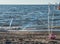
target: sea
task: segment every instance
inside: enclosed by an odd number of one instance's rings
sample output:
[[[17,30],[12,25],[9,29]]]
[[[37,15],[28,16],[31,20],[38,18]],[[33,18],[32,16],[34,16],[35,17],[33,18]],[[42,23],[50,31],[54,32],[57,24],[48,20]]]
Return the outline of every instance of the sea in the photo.
[[[54,31],[60,31],[59,28],[60,30],[60,10],[57,9],[57,5],[0,5],[0,27],[10,27],[19,26],[19,28],[14,30],[33,30],[33,31],[37,30],[40,31],[38,30],[43,31],[47,31],[48,29],[48,28],[53,30]],[[13,29],[12,28],[12,30],[13,30]]]

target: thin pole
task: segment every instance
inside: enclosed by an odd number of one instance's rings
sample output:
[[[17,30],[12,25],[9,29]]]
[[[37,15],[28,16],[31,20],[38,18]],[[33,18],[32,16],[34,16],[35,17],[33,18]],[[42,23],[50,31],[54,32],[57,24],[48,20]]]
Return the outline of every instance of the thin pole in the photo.
[[[49,19],[50,9],[50,3],[48,6],[48,32],[50,35],[50,28],[49,23],[50,23]]]
[[[12,18],[9,26],[11,27],[13,20],[13,18]]]
[[[52,31],[54,27],[53,23],[54,25],[54,11],[52,17],[52,22],[51,33],[52,35]],[[55,6],[53,7],[55,8]],[[54,9],[54,10],[55,10],[56,9]]]

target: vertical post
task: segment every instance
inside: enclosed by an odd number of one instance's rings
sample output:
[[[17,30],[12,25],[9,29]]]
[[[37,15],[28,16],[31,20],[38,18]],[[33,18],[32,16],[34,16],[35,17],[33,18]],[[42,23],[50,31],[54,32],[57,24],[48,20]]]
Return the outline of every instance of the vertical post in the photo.
[[[13,20],[13,18],[12,18],[9,26],[11,27]]]
[[[50,35],[50,28],[49,23],[50,23],[49,19],[50,9],[50,3],[48,6],[48,32]]]
[[[51,33],[52,35],[52,31],[54,27],[54,12],[53,10],[52,21],[51,29]],[[53,7],[55,8],[55,6]],[[56,9],[54,9],[54,10],[55,10]]]

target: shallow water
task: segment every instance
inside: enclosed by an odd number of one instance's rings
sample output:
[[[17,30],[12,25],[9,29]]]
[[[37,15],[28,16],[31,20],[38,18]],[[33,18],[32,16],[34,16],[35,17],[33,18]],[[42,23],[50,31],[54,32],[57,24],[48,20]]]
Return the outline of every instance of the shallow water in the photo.
[[[42,29],[47,29],[48,27],[48,5],[0,5],[0,26],[22,26],[22,29],[31,28],[36,28],[33,30],[37,29],[39,30]],[[53,13],[54,13],[53,26],[58,26],[56,27],[60,26],[60,10],[58,10],[57,11],[56,6],[52,5],[50,5],[50,16],[49,14],[50,20],[49,18],[50,22],[49,20],[50,24],[49,22],[50,28],[52,25],[52,21]],[[13,21],[12,19],[13,17]],[[11,23],[11,21],[12,21],[12,22]]]

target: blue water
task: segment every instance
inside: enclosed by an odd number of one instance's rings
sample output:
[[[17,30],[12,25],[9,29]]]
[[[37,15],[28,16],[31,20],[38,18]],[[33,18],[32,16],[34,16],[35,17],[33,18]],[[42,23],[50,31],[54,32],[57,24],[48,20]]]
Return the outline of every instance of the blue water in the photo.
[[[22,26],[22,29],[30,28],[41,29],[47,29],[48,28],[48,5],[0,5],[0,26]],[[50,5],[49,8],[50,6],[50,12],[49,17],[50,17],[49,21],[50,19],[50,24],[49,24],[51,28],[52,22],[53,12],[54,14],[53,26],[60,26],[60,11],[59,9],[58,11],[54,5]],[[12,23],[11,24],[12,17],[13,19]]]

